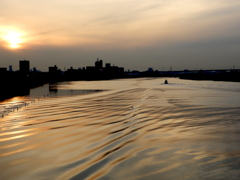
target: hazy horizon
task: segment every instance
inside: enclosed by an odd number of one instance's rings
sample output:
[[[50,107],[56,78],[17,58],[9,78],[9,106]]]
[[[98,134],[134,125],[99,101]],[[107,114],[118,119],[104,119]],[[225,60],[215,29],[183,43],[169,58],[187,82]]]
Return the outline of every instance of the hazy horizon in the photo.
[[[20,4],[13,0],[2,0],[0,3],[0,20],[1,24],[0,29],[0,52],[1,56],[0,61],[0,67],[7,67],[12,64],[14,70],[19,70],[19,60],[30,60],[30,68],[35,67],[40,70],[45,71],[51,66],[56,65],[61,69],[73,67],[76,68],[94,65],[97,58],[102,59],[104,63],[109,63],[132,70],[147,70],[150,66],[155,70],[169,70],[171,66],[173,70],[194,69],[229,69],[233,67],[240,68],[240,55],[239,51],[240,45],[240,14],[239,10],[240,6],[240,2],[235,0],[230,1],[222,0],[211,2],[204,0],[191,1],[163,0],[159,1],[155,0],[146,1],[138,0],[122,1],[111,0],[95,1],[57,0],[44,0],[40,2],[26,0]]]

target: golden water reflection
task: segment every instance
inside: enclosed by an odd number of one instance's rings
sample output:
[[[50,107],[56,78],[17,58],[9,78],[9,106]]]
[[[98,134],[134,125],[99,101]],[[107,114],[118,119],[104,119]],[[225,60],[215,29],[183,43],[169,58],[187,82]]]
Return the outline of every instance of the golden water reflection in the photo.
[[[164,85],[162,78],[150,79],[141,79],[115,80],[104,82],[89,82],[89,89],[93,88],[93,83],[99,88],[106,90],[88,94],[67,96],[48,97],[32,103],[18,111],[13,112],[1,119],[0,143],[1,159],[0,157],[1,179],[37,179],[140,179],[235,179],[239,177],[240,158],[239,131],[240,127],[239,114],[240,103],[239,86],[233,83],[198,81],[191,81],[175,79],[169,79],[169,85]],[[60,85],[59,89],[88,89],[88,82],[71,82],[73,83]],[[31,165],[31,171],[25,170]],[[121,83],[117,88],[113,85]]]

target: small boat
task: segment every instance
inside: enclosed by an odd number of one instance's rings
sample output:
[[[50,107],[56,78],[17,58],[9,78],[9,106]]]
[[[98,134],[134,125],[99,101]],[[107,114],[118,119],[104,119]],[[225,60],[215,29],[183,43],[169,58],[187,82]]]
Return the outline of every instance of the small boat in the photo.
[[[164,84],[168,84],[168,82],[169,81],[165,80]]]

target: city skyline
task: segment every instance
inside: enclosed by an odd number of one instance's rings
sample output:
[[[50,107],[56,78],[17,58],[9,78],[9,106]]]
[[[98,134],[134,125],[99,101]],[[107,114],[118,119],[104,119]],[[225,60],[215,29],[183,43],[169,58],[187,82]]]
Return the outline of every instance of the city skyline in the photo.
[[[112,0],[84,2],[86,1],[66,1],[62,0],[58,1],[53,0],[49,1],[33,2],[29,0],[19,3],[12,0],[4,0],[0,2],[1,17],[0,18],[1,23],[0,30],[0,49],[1,57],[0,62],[0,67],[7,67],[12,64],[13,70],[18,70],[18,61],[22,59],[30,59],[32,66],[42,71],[47,71],[47,67],[57,64],[60,69],[72,67],[84,67],[92,63],[98,56],[106,62],[110,62],[126,69],[137,70],[143,71],[150,67],[159,70],[169,70],[171,66],[173,70],[194,69],[229,69],[233,67],[240,69],[240,55],[239,51],[240,43],[240,24],[239,20],[240,16],[240,2],[232,0],[231,3],[225,0],[221,0],[217,2],[209,2],[202,0],[194,1],[158,1],[154,0],[148,1],[133,0],[129,1],[124,0],[120,1]]]

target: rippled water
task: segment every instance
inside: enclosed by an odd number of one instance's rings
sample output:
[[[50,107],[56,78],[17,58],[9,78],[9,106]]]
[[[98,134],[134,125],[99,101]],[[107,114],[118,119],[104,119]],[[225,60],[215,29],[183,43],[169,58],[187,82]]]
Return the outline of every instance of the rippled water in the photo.
[[[143,78],[141,79],[131,79],[104,81],[74,82],[64,83],[53,87],[48,85],[31,90],[30,96],[22,97],[16,97],[0,103],[0,111],[2,115],[0,122],[0,179],[118,179],[234,179],[239,179],[240,175],[240,83],[224,82],[180,80],[175,78],[168,79],[169,84],[163,84],[165,79],[157,78]]]

